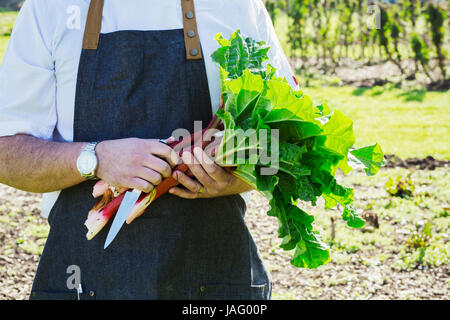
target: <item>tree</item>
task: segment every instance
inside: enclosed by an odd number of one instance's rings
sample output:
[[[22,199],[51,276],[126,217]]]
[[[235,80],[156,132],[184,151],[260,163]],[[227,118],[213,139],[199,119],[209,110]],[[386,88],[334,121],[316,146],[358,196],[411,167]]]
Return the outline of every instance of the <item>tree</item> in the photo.
[[[428,24],[430,25],[432,41],[435,48],[438,61],[439,68],[442,76],[442,80],[445,81],[446,77],[445,56],[445,51],[443,50],[444,28],[444,22],[446,19],[446,14],[445,10],[438,5],[430,2],[427,6],[425,11]]]
[[[411,38],[411,46],[414,56],[415,68],[416,72],[417,72],[419,68],[419,64],[421,65],[424,72],[429,79],[433,82],[433,80],[428,70],[429,56],[429,52],[425,43],[420,37],[417,33],[414,33]]]
[[[388,11],[385,7],[380,6],[380,15],[381,27],[378,31],[379,44],[384,50],[388,57],[389,61],[393,62],[397,66],[400,71],[403,76],[405,74],[404,70],[401,65],[401,57],[398,51],[398,39],[400,32],[400,28],[398,24],[390,18]],[[396,54],[395,57],[390,48],[390,41],[393,40],[395,49],[393,50]]]

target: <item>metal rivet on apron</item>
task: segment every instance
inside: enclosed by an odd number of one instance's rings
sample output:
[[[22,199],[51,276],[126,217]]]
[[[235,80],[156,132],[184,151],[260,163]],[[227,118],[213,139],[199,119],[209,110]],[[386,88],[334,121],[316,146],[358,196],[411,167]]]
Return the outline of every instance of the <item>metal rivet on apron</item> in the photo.
[[[192,11],[188,11],[189,12],[186,12],[185,16],[187,17],[185,18],[191,19],[195,16],[194,15]]]
[[[94,291],[90,291],[89,294],[92,298],[95,294],[95,292]]]
[[[198,55],[199,53],[200,52],[196,49],[191,49],[190,52],[191,55],[194,56]]]
[[[192,38],[195,37],[195,31],[191,30],[190,29],[187,33],[188,37]]]
[[[201,292],[204,292],[206,288],[205,286],[201,286],[200,289]]]

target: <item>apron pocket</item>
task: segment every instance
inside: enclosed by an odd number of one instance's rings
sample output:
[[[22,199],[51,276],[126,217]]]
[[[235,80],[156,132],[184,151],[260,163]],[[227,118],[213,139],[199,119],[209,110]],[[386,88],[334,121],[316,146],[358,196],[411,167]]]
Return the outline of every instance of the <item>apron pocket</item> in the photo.
[[[271,285],[268,283],[258,285],[248,285],[226,284],[207,284],[200,286],[200,299],[205,300],[269,300],[271,296]]]
[[[90,291],[84,292],[78,295],[76,291],[44,291],[41,290],[37,291],[32,291],[30,296],[30,300],[96,300],[96,295],[94,291]]]

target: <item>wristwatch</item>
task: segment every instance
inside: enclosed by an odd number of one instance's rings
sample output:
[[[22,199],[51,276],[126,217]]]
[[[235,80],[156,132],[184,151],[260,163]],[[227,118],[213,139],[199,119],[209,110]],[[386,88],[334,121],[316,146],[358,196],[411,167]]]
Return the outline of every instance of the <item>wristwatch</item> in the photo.
[[[98,161],[97,157],[95,153],[95,149],[98,143],[99,142],[91,142],[83,149],[79,156],[77,160],[77,168],[79,171],[81,176],[86,179],[93,180],[97,178],[95,174],[98,165]]]

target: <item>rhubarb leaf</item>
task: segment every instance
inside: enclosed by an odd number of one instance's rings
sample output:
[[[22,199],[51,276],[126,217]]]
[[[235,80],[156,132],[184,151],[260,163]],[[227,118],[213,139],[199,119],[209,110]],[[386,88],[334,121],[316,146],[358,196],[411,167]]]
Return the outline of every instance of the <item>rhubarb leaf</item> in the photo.
[[[277,78],[275,67],[263,63],[269,59],[267,55],[269,48],[264,42],[257,42],[249,38],[244,38],[238,30],[227,40],[220,35],[216,37],[220,47],[211,57],[219,65],[221,78],[221,88],[225,107],[216,113],[224,124],[224,135],[216,156],[216,162],[223,166],[234,166],[233,174],[254,187],[269,200],[269,209],[267,214],[278,219],[278,237],[282,240],[280,246],[283,250],[290,251],[295,250],[291,262],[295,267],[316,268],[330,261],[330,250],[322,241],[320,235],[313,227],[314,217],[300,208],[303,202],[309,202],[315,206],[319,197],[324,198],[326,209],[335,208],[338,204],[344,207],[342,217],[350,227],[358,228],[364,226],[364,220],[359,217],[351,206],[354,200],[354,189],[337,184],[335,176],[339,167],[345,174],[352,170],[352,166],[363,166],[368,175],[375,174],[384,163],[383,153],[378,145],[351,150],[355,142],[352,120],[337,110],[333,110],[326,104],[314,106],[310,98],[299,91],[293,90],[284,78]]]
[[[256,74],[259,74],[265,78],[267,77],[267,71],[263,66],[263,62],[269,60],[267,54],[270,48],[264,41],[260,42],[257,42],[250,38],[243,39],[239,29],[232,36],[229,41],[225,40],[221,34],[216,35],[216,39],[221,47],[211,55],[212,60],[218,64],[229,73],[229,79],[235,79],[242,76],[243,71],[247,69]]]
[[[354,228],[361,228],[365,226],[365,222],[355,211],[350,205],[346,206],[345,205],[344,211],[342,217],[344,221],[346,221],[348,226]]]
[[[382,150],[378,143],[370,146],[364,147],[350,151],[350,153],[354,156],[365,166],[364,170],[368,176],[372,176],[376,174],[380,169],[380,168],[386,164]]]

